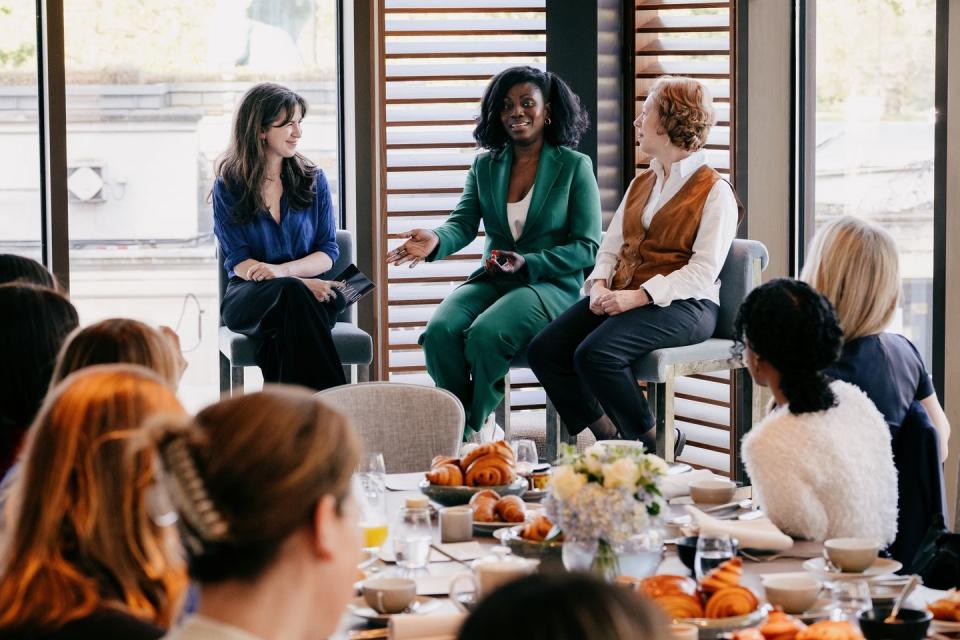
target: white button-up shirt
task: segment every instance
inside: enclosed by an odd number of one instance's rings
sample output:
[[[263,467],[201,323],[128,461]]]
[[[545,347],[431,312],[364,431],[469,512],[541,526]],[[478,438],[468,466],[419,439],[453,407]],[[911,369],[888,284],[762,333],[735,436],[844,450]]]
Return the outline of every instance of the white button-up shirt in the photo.
[[[710,300],[719,306],[719,275],[737,230],[738,210],[736,199],[728,183],[720,179],[712,188],[704,204],[701,220],[692,248],[693,253],[687,265],[667,275],[655,275],[641,285],[657,306],[668,306],[673,300],[690,299]],[[656,176],[656,180],[642,214],[642,225],[647,230],[657,212],[678,193],[693,173],[707,162],[705,153],[701,150],[672,165],[669,177],[665,180],[662,164],[654,157],[650,165]],[[623,231],[624,197],[610,223],[599,248],[595,267],[587,280],[603,280],[610,285],[624,240]]]

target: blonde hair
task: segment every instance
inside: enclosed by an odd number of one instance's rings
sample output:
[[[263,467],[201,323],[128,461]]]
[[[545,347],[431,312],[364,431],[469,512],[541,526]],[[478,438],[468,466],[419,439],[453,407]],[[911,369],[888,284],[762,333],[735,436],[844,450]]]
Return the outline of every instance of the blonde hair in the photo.
[[[57,383],[71,373],[88,366],[99,364],[124,363],[141,365],[155,372],[172,387],[176,388],[180,375],[180,368],[172,342],[158,330],[140,321],[123,318],[115,318],[101,321],[77,330],[69,336],[60,353],[54,370],[52,384]]]
[[[898,252],[894,238],[884,229],[852,216],[843,216],[824,225],[817,232],[811,244],[808,256],[800,277],[825,296],[834,306],[846,341],[879,333],[888,327],[898,306],[901,293]]]
[[[692,78],[664,76],[657,79],[648,92],[648,100],[654,100],[658,111],[660,125],[672,144],[687,151],[697,151],[705,146],[711,129],[716,121],[710,93],[702,83]]]
[[[337,510],[350,491],[350,480],[359,460],[360,443],[346,417],[319,401],[311,391],[296,387],[267,386],[262,392],[226,399],[204,409],[193,420],[157,420],[150,428],[165,469],[166,484],[180,514],[181,534],[189,557],[190,575],[202,583],[256,579],[272,562],[284,541],[299,528],[311,525],[316,505],[323,496],[332,495],[337,499]]]
[[[69,621],[87,616],[108,601],[117,600],[130,612],[167,628],[172,622],[187,584],[186,573],[170,537],[171,532],[153,523],[147,510],[148,493],[155,481],[154,457],[148,452],[134,453],[131,438],[147,417],[163,412],[182,415],[184,411],[171,389],[151,371],[131,365],[92,366],[68,377],[51,392],[28,434],[22,473],[11,497],[13,509],[10,535],[3,550],[0,583],[0,628],[56,629]],[[104,584],[117,592],[102,592]]]

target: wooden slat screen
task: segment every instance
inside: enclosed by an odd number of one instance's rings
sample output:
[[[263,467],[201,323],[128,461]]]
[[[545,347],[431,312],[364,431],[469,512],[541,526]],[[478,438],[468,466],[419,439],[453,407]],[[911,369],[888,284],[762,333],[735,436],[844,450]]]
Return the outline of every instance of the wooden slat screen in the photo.
[[[382,228],[389,250],[401,243],[396,234],[416,227],[435,228],[441,224],[457,202],[476,149],[472,133],[482,91],[491,77],[502,69],[521,64],[546,68],[545,0],[380,0],[383,20],[382,119],[385,124],[385,210],[381,211]],[[388,281],[381,311],[386,320],[388,377],[395,381],[431,384],[417,340],[438,304],[478,266],[483,244],[482,235],[455,255],[435,263],[387,268]],[[515,409],[544,405],[543,391],[528,391],[524,384],[533,384],[532,375],[519,371],[513,375]]]
[[[735,123],[732,119],[736,95],[735,68],[735,0],[634,0],[634,117],[638,115],[648,90],[657,77],[665,74],[695,77],[705,83],[713,94],[718,120],[709,137],[706,151],[710,164],[733,183],[733,146]],[[687,434],[687,446],[681,459],[697,467],[707,467],[723,474],[730,474],[731,388],[727,371],[677,379],[675,408],[677,423]],[[638,172],[647,167],[649,159],[634,145],[634,164]]]

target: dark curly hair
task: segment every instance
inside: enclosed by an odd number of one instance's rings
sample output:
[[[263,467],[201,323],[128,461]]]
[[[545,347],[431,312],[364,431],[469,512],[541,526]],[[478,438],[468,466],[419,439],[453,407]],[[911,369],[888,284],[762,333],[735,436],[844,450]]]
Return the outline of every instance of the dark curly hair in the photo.
[[[770,363],[780,374],[780,386],[789,403],[790,413],[797,414],[826,410],[836,405],[836,398],[829,386],[831,380],[822,372],[839,358],[843,342],[843,334],[833,307],[827,299],[801,280],[775,279],[753,290],[740,307],[735,323],[735,335],[739,337],[733,351],[739,355],[746,345],[761,358]]]
[[[527,66],[507,68],[495,76],[485,89],[481,102],[481,110],[473,135],[479,146],[498,155],[511,142],[500,118],[505,96],[514,85],[530,82],[539,88],[546,103],[550,105],[550,123],[544,127],[544,135],[547,142],[555,146],[577,147],[582,136],[589,126],[589,117],[579,98],[561,78],[555,74]]]
[[[229,148],[216,164],[215,175],[223,179],[224,184],[236,199],[231,216],[236,223],[244,223],[254,220],[257,213],[268,209],[260,193],[266,176],[266,149],[259,136],[280,119],[282,127],[292,121],[298,105],[304,118],[309,106],[300,95],[285,87],[274,83],[260,83],[250,88],[243,97],[235,117]],[[315,195],[316,166],[299,152],[292,157],[283,159],[280,174],[284,192],[292,210],[300,210],[310,206]]]

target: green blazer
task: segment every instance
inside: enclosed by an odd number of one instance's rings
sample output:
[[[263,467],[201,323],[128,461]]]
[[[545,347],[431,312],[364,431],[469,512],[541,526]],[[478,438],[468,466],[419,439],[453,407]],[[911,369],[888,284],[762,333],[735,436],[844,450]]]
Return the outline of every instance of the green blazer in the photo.
[[[601,236],[601,208],[598,188],[589,157],[565,147],[558,147],[545,143],[539,160],[531,202],[521,236],[515,241],[508,225],[506,206],[513,152],[510,145],[495,159],[489,152],[478,155],[468,173],[463,193],[456,207],[442,226],[435,230],[440,240],[437,250],[429,259],[438,260],[457,252],[476,238],[482,219],[486,236],[483,257],[485,261],[494,249],[514,251],[523,255],[526,263],[519,280],[537,292],[551,319],[555,318],[579,299],[585,270],[593,267]],[[481,265],[469,278],[490,277]]]

